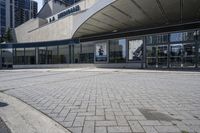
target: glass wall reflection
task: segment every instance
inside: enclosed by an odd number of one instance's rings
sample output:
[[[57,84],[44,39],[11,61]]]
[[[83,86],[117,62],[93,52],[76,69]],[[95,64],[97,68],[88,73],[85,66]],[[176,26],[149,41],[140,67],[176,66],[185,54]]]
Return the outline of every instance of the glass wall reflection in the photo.
[[[90,42],[92,43],[82,43],[81,46],[80,61],[80,63],[94,63],[94,43]]]
[[[34,48],[25,48],[25,64],[36,64],[36,49]]]
[[[46,53],[47,49],[46,47],[39,47],[38,50],[38,64],[47,64],[47,51]]]
[[[25,53],[24,48],[16,48],[15,51],[15,59],[14,57],[15,61],[14,63],[17,65],[21,65],[25,64],[25,59],[24,58],[25,54],[24,56]]]
[[[121,39],[119,40],[112,40],[110,41],[109,50],[109,62],[112,63],[121,63],[126,62],[126,39]]]
[[[69,62],[70,57],[69,52],[69,46],[67,45],[62,45],[58,47],[59,49],[59,63],[62,64],[69,63],[70,61]]]
[[[49,46],[51,47],[47,47],[47,63],[50,64],[58,64],[59,63],[58,52],[58,47],[56,46]]]

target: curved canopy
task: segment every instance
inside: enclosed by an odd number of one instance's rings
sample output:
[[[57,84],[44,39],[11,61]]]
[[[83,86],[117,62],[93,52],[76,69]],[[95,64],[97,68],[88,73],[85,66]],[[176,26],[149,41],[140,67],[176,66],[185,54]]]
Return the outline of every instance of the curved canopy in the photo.
[[[82,14],[80,18],[75,22],[74,26],[73,37],[80,37],[99,34],[116,32],[119,31],[132,30],[136,30],[145,28],[149,28],[179,24],[198,21],[200,20],[200,0],[99,0],[95,5]]]

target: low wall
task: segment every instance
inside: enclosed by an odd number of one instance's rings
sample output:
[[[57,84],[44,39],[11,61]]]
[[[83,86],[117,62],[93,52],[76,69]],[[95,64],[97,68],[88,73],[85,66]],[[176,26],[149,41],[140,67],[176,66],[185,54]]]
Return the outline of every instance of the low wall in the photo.
[[[141,63],[122,63],[114,64],[110,63],[112,64],[50,64],[46,65],[48,64],[42,65],[43,64],[39,65],[13,65],[13,68],[16,69],[38,69],[53,68],[136,68],[134,69],[142,68],[141,65]]]

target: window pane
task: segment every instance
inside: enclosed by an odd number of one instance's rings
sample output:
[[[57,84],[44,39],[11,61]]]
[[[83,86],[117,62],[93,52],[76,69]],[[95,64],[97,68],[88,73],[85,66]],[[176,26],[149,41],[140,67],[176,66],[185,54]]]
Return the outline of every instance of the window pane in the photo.
[[[156,46],[148,46],[147,45],[146,50],[147,57],[156,57]]]
[[[47,62],[46,57],[46,47],[39,47],[38,50],[38,63],[41,64],[46,64],[46,60]]]
[[[158,45],[157,49],[158,59],[158,67],[167,67],[168,61],[167,62],[168,54],[168,46],[166,45]]]
[[[129,61],[141,61],[142,60],[143,52],[143,40],[132,40],[128,42],[130,43],[128,45],[129,49]]]
[[[184,66],[188,66],[195,67],[195,62],[196,64],[195,59],[195,44],[193,43],[189,43],[187,44],[183,44],[183,50],[184,54],[183,58],[185,58],[183,60]]]
[[[79,63],[80,61],[80,44],[75,44],[74,47],[74,63]]]
[[[174,33],[170,34],[170,42],[174,42],[185,41],[193,41],[195,37],[196,33],[195,31],[189,31],[191,32],[186,32]]]
[[[109,52],[110,50],[109,57],[111,59],[109,59],[111,63],[117,63],[126,62],[126,39],[121,39],[119,40],[111,40],[110,43],[110,47],[108,48],[110,48]]]
[[[59,46],[59,56],[60,62],[61,64],[68,63],[69,63],[69,46],[67,45],[62,45],[64,46]]]
[[[57,59],[59,59],[58,56],[58,51],[57,46],[49,46],[51,47],[47,47],[47,63],[50,64],[58,64],[59,60]]]
[[[35,52],[35,48],[25,48],[25,64],[36,64],[36,59]]]
[[[13,63],[13,54],[12,49],[0,49],[1,51],[0,52],[1,56],[0,54],[1,62],[3,67],[12,67]]]
[[[80,59],[80,63],[94,63],[94,43],[83,43],[81,49]]]
[[[181,44],[171,44],[170,47],[171,54],[170,55],[170,59],[171,67],[181,67],[182,65],[182,59],[183,49],[183,45]]]
[[[24,64],[25,63],[24,60],[24,48],[16,48],[15,55],[15,64],[20,65]]]
[[[160,35],[150,35],[146,37],[146,43],[148,44],[152,44],[163,43],[167,43],[168,41],[168,34],[164,34]]]

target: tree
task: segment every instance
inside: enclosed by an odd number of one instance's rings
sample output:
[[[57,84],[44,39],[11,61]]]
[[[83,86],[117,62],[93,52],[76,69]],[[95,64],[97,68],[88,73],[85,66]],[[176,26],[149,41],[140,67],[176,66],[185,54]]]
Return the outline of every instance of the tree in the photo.
[[[5,42],[12,42],[13,40],[12,34],[12,30],[9,28],[8,28],[4,35],[4,37],[3,37]]]

